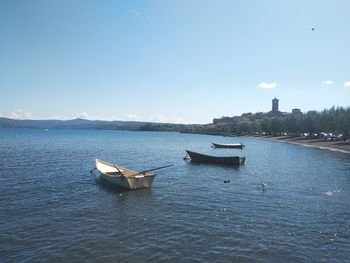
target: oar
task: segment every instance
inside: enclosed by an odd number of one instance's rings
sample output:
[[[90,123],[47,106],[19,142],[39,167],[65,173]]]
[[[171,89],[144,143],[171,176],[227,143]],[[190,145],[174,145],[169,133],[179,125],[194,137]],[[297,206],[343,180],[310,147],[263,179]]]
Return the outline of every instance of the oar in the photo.
[[[96,167],[89,172],[92,173],[97,169],[97,168]]]
[[[124,175],[121,171],[117,166],[113,164],[113,165],[118,171],[123,177]]]
[[[159,167],[147,170],[142,171],[138,173],[132,175],[130,176],[134,176],[140,174],[144,174],[148,172],[157,170],[170,167],[175,165],[167,165],[165,166]]]

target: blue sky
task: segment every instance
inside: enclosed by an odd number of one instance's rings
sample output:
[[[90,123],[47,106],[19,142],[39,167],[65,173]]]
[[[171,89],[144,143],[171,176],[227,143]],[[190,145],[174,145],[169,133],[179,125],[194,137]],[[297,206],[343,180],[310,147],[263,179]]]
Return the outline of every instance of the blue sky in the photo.
[[[298,107],[304,112],[311,110],[321,110],[335,106],[350,106],[350,0],[312,1],[245,0],[237,1],[170,0],[148,1],[92,1],[60,0],[51,1],[1,0],[0,5],[0,116],[18,118],[47,119],[70,119],[78,117],[113,120],[137,120],[192,123],[209,123],[215,117],[239,115],[246,112],[270,111],[273,97],[280,99],[280,110],[289,111]]]

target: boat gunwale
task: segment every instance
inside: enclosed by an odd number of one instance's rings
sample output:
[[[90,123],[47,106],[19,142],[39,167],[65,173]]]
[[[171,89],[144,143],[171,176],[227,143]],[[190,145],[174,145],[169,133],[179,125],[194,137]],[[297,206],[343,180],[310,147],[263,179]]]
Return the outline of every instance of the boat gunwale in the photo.
[[[233,148],[242,149],[246,146],[242,143],[226,144],[216,143],[212,142],[213,147],[212,145],[212,147],[217,148]]]
[[[116,175],[110,174],[107,172],[102,172],[101,170],[97,169],[98,171],[106,176],[112,177],[116,177],[123,176],[127,178],[132,178],[136,179],[137,176],[154,177],[156,174],[153,172],[147,172],[143,173],[136,170],[131,169],[115,164],[99,159],[96,159],[96,162],[109,166],[113,168],[118,167],[118,169],[126,171],[132,174],[126,174],[124,173],[118,176]]]

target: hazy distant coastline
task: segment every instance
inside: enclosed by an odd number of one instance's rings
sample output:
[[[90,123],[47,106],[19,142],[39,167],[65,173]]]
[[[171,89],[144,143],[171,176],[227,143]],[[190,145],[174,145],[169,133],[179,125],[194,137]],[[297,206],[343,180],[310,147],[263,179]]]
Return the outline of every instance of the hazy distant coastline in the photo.
[[[133,122],[111,121],[103,121],[97,120],[91,121],[93,120],[79,119],[81,118],[70,120],[35,120],[25,119],[27,120],[4,118],[0,118],[0,128],[28,128],[51,129],[137,129],[146,123],[140,122]]]
[[[159,123],[136,121],[113,121],[91,120],[83,119],[79,118],[71,120],[29,120],[13,119],[0,117],[0,128],[24,128],[47,129],[80,129],[103,130],[118,130],[141,131],[196,131],[200,131],[199,127],[203,126],[199,124],[181,124],[163,123]]]
[[[164,123],[133,121],[109,121],[81,119],[81,118],[70,120],[27,120],[4,118],[0,118],[0,128],[28,128],[51,129],[83,129],[106,130],[152,131],[173,131],[187,133],[229,136],[249,135],[272,136],[286,136],[293,137],[304,136],[312,138],[336,140],[346,140],[350,138],[350,107],[341,107],[326,109],[321,112],[313,111],[309,111],[303,114],[299,109],[295,109],[290,113],[278,111],[278,99],[274,98],[272,101],[272,110],[266,113],[245,113],[240,116],[224,117],[217,119],[214,118],[212,123],[204,124],[186,124]]]

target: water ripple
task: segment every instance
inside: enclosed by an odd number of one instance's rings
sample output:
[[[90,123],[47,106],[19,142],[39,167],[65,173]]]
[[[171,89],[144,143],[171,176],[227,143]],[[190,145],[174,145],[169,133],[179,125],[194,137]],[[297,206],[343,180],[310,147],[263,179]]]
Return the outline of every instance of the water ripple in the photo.
[[[168,133],[105,131],[73,131],[53,130],[47,131],[24,129],[1,129],[0,134],[0,252],[0,262],[165,262],[346,262],[350,256],[349,202],[350,194],[350,164],[348,156],[293,145],[239,138],[247,147],[243,150],[215,150],[210,148],[212,140],[226,143],[235,142],[236,138],[231,138]],[[152,189],[127,191],[105,183],[96,175],[88,173],[93,168],[95,158],[105,159],[141,170],[171,163],[175,165],[172,169],[159,170]],[[186,163],[182,159],[185,149],[192,149],[212,154],[224,155],[230,153],[241,154],[247,157],[246,165],[236,169],[226,167]],[[262,191],[261,182],[268,184],[266,190]],[[224,180],[231,180],[225,185]]]

